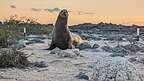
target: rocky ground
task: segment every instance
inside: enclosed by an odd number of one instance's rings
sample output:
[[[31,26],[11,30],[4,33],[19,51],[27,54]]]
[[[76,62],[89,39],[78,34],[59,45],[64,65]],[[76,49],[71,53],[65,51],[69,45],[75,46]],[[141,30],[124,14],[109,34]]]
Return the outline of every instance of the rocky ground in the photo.
[[[28,60],[34,65],[24,68],[26,69],[10,68],[4,69],[0,69],[0,81],[143,81],[144,79],[144,58],[143,45],[143,41],[141,41],[135,44],[136,45],[132,45],[127,41],[121,41],[119,47],[117,47],[117,42],[115,41],[99,40],[95,40],[85,41],[88,42],[82,45],[81,45],[75,49],[61,50],[57,48],[51,51],[45,50],[44,49],[48,47],[48,45],[50,42],[50,40],[44,39],[43,41],[45,42],[41,43],[33,43],[28,45],[27,46],[19,50],[29,55]]]

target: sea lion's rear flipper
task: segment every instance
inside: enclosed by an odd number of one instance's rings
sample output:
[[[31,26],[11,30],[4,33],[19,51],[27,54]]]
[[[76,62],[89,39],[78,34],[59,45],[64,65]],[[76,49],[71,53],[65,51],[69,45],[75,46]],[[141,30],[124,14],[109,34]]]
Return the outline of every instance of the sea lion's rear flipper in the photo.
[[[68,49],[74,49],[76,47],[72,44],[72,40],[69,40],[68,45]]]

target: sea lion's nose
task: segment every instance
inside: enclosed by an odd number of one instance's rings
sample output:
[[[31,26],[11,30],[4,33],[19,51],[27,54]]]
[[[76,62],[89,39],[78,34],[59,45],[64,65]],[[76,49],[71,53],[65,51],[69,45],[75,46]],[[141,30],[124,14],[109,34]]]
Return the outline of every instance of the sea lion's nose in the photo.
[[[67,12],[62,13],[65,15],[63,16],[67,16]]]

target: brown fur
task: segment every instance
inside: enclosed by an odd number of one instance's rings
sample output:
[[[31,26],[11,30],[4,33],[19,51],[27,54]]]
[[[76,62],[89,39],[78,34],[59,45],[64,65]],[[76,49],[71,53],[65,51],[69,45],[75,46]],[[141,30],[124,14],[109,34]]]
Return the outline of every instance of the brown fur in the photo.
[[[68,15],[69,15],[67,10],[65,9],[63,9],[59,14],[57,20],[55,24],[55,28],[54,26],[52,36],[52,41],[50,47],[49,46],[48,50],[51,50],[57,47],[63,50],[68,49],[74,48],[72,47],[75,46],[81,43],[82,42],[82,38],[81,40],[80,36],[77,35],[70,32],[68,26],[67,25],[68,19]]]

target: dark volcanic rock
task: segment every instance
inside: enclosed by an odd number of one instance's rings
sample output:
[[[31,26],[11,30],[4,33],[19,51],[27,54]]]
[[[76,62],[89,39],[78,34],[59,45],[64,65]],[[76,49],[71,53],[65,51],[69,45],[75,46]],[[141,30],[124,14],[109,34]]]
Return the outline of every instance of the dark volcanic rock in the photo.
[[[137,57],[132,57],[128,59],[128,61],[133,62],[137,61]]]
[[[80,49],[80,50],[92,48],[90,44],[87,42],[85,42],[77,46],[75,47]]]
[[[114,53],[109,56],[114,57],[118,57],[116,56],[124,57],[126,55],[122,53]]]
[[[114,57],[119,56],[123,57],[131,53],[131,52],[127,50],[121,46],[117,46],[112,48],[112,47],[107,46],[103,46],[101,49],[105,50],[103,51],[114,53],[109,56]]]
[[[121,53],[125,55],[128,55],[129,53],[129,51],[125,49],[121,46],[117,46],[113,48],[113,52],[117,53]]]
[[[141,50],[142,49],[138,46],[134,44],[130,44],[122,47],[125,48],[125,49],[130,51],[133,52],[137,52]]]
[[[82,79],[89,80],[89,77],[84,73],[81,72],[77,75],[75,76],[79,79]]]
[[[43,43],[45,42],[40,39],[36,38],[29,40],[29,42],[25,44],[29,44],[38,43]]]
[[[112,48],[108,46],[104,46],[100,48],[106,52],[113,52]]]
[[[144,56],[140,56],[142,55],[138,56],[135,56],[128,59],[128,61],[133,62],[140,63],[144,64]]]
[[[138,62],[144,64],[144,57],[140,57],[138,60]]]
[[[49,66],[45,63],[47,62],[42,61],[40,62],[36,62],[35,61],[34,66],[41,68],[44,68]]]
[[[99,48],[100,46],[101,45],[95,44],[94,44],[92,48]]]

